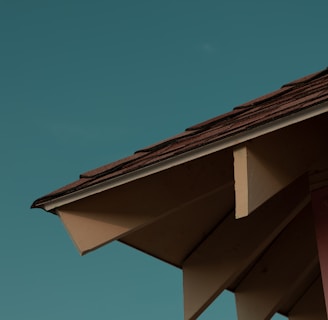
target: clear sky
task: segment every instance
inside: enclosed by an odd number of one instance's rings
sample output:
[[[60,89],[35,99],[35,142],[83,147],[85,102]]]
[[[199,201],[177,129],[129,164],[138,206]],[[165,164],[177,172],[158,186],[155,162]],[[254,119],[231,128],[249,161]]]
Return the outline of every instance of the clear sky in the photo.
[[[83,257],[79,255],[57,217],[41,210],[33,210],[29,208],[34,199],[78,178],[80,173],[131,154],[136,150],[182,131],[189,126],[228,111],[237,105],[276,89],[285,83],[324,68],[328,65],[327,16],[328,0],[303,1],[220,0],[106,0],[0,0],[0,125],[1,161],[0,282],[0,318],[6,320],[111,319],[176,320],[183,319],[182,281],[181,271],[119,243],[113,243]],[[227,293],[217,300],[199,319],[236,320],[233,295]]]

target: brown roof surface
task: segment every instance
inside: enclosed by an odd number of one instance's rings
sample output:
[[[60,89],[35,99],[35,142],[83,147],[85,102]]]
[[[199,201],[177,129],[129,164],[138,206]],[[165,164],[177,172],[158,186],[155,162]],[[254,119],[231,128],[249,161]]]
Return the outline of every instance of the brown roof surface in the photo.
[[[315,106],[328,100],[328,69],[321,71],[284,85],[278,90],[249,102],[236,107],[231,111],[188,128],[182,133],[163,141],[143,149],[137,151],[132,155],[117,161],[87,172],[80,175],[80,179],[66,186],[36,200],[31,207],[41,207],[43,203],[91,186],[102,182],[148,166],[223,139],[262,125],[284,117]]]

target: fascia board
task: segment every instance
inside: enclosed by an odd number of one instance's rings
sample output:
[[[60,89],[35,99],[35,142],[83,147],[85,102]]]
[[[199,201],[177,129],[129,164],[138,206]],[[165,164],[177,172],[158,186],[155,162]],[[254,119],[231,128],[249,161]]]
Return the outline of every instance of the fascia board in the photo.
[[[178,165],[197,159],[215,152],[229,148],[266,134],[283,128],[303,121],[328,112],[328,102],[323,103],[282,118],[264,124],[254,128],[234,135],[198,148],[148,166],[122,175],[75,192],[60,197],[46,202],[41,205],[42,208],[47,211],[51,211],[64,205],[78,200],[104,191],[130,182],[142,178],[165,170]]]

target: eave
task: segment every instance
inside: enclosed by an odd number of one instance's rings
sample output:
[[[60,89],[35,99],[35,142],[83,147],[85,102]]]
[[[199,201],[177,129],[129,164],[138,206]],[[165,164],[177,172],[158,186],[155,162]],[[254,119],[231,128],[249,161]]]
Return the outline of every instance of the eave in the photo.
[[[263,124],[237,134],[226,137],[215,142],[183,153],[179,155],[169,158],[134,171],[121,175],[80,190],[43,202],[31,205],[35,208],[41,208],[47,211],[52,211],[56,208],[78,200],[136,180],[165,170],[210,154],[248,141],[264,135],[303,121],[315,117],[328,111],[328,103],[326,102],[312,106],[306,109]]]
[[[235,292],[238,320],[257,320],[270,319],[277,312],[287,316],[291,320],[327,320],[326,307],[328,303],[328,257],[327,253],[328,205],[328,71],[324,70],[287,85],[273,93],[236,108],[231,112],[187,129],[184,133],[139,151],[129,157],[96,169],[81,175],[79,180],[35,201],[33,206],[53,212],[59,216],[81,254],[87,253],[115,240],[120,241],[183,270],[185,320],[195,320],[223,290]]]

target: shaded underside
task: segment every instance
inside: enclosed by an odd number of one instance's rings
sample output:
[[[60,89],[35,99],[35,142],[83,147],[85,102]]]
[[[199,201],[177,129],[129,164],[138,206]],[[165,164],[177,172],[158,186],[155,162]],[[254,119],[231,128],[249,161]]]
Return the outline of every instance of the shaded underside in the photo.
[[[228,147],[170,167],[64,204],[52,209],[61,219],[82,255],[114,240],[118,240],[183,270],[185,310],[185,320],[196,319],[223,290],[235,292],[238,320],[257,320],[270,319],[277,312],[287,316],[291,320],[327,320],[322,281],[327,286],[328,263],[324,263],[322,251],[327,247],[328,241],[318,239],[318,229],[323,235],[328,225],[319,227],[314,222],[313,215],[320,216],[321,202],[328,202],[328,193],[321,192],[328,186],[328,112],[323,112],[303,120]],[[284,86],[278,91],[238,107],[231,112],[187,129],[184,133],[160,143],[138,151],[130,157],[83,174],[79,180],[35,201],[33,207],[43,207],[49,202],[152,165],[226,138],[301,112],[312,112],[328,101],[328,72],[325,70]]]

